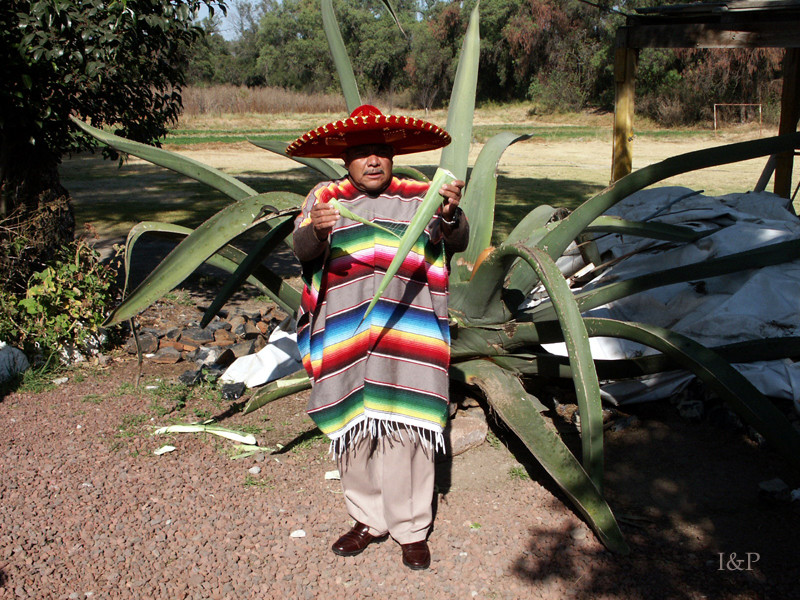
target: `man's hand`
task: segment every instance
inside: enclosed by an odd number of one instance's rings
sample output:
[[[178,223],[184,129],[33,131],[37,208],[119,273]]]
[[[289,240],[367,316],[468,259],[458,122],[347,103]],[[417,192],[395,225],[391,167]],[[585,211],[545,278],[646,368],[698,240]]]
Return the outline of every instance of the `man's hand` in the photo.
[[[325,240],[331,232],[334,225],[339,218],[339,214],[333,205],[327,203],[319,202],[315,204],[310,212],[311,224],[314,230],[316,237],[321,241]]]
[[[454,218],[456,209],[459,205],[462,194],[461,190],[465,187],[465,182],[461,180],[454,180],[452,183],[443,185],[439,191],[440,195],[444,198],[442,205],[442,217],[446,220],[450,221]]]

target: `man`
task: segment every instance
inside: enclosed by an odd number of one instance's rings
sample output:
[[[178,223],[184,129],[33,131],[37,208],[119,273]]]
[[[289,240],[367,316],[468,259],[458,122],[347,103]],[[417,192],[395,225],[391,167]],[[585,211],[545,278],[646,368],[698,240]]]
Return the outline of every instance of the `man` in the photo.
[[[463,180],[441,187],[442,205],[408,255],[373,311],[364,319],[367,307],[396,252],[399,240],[388,231],[343,218],[329,201],[335,199],[358,216],[402,234],[427,192],[428,184],[392,176],[394,155],[439,148],[450,143],[450,136],[441,128],[417,119],[382,115],[375,107],[364,105],[354,110],[350,118],[311,131],[288,146],[287,153],[298,157],[343,158],[348,172],[347,178],[319,184],[308,195],[295,225],[294,250],[303,267],[304,288],[298,320],[298,340],[305,367],[314,383],[307,412],[331,441],[341,476],[347,510],[357,524],[331,546],[335,553],[344,557],[359,554],[374,540],[390,535],[401,545],[403,562],[410,569],[427,569],[431,560],[426,539],[432,522],[435,449],[444,446],[442,432],[447,420],[449,348],[447,305],[448,257],[466,248],[469,226],[459,205]]]

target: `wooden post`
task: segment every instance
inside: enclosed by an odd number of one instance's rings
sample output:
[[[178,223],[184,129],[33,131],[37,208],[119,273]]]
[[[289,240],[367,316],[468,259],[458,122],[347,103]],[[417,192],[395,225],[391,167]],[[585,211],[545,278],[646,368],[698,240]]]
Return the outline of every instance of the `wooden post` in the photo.
[[[782,135],[796,132],[800,113],[800,48],[786,48],[783,63],[783,77],[779,134]],[[774,193],[789,199],[791,192],[794,152],[786,152],[776,156],[774,188]]]
[[[635,74],[638,53],[637,49],[628,48],[624,39],[624,27],[618,33],[618,45],[615,52],[615,102],[613,144],[611,183],[630,173],[632,169],[632,152],[633,130]]]

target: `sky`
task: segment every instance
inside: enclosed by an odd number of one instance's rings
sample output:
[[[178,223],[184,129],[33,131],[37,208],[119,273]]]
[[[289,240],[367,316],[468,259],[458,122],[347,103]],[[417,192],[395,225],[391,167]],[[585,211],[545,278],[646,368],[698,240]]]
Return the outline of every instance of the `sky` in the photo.
[[[221,32],[224,38],[229,41],[235,39],[235,30],[229,18],[221,15],[219,11],[214,12],[222,17]],[[208,8],[204,5],[202,5],[198,13],[198,20],[202,20],[208,16]],[[228,8],[228,15],[230,16],[233,9],[230,5]]]

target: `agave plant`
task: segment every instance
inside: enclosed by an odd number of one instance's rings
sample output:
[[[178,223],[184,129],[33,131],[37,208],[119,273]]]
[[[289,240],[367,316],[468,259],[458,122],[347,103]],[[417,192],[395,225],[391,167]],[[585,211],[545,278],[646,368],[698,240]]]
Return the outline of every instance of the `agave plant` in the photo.
[[[555,262],[573,241],[584,239],[588,232],[615,231],[684,243],[700,235],[688,228],[652,223],[637,223],[602,216],[605,211],[630,194],[669,177],[697,169],[774,154],[800,147],[800,135],[783,136],[684,154],[632,173],[582,204],[566,218],[554,222],[555,207],[535,207],[496,248],[491,248],[497,163],[507,146],[528,137],[502,132],[486,142],[473,167],[461,204],[471,224],[469,248],[454,258],[450,275],[451,379],[480,388],[493,412],[513,431],[558,484],[608,548],[621,554],[629,550],[603,492],[603,429],[597,369],[588,345],[589,336],[620,337],[651,346],[663,354],[636,361],[615,361],[613,373],[631,376],[683,367],[695,373],[796,466],[800,466],[800,437],[780,412],[722,357],[735,357],[737,362],[761,359],[765,354],[798,355],[796,339],[751,344],[743,357],[740,348],[705,348],[683,336],[652,325],[582,317],[585,310],[653,287],[714,276],[791,260],[800,255],[800,242],[776,244],[755,251],[613,283],[586,293],[574,294]],[[79,126],[103,143],[206,183],[231,198],[234,202],[194,230],[163,223],[141,223],[132,229],[126,245],[126,266],[137,241],[144,233],[184,239],[109,317],[109,324],[132,318],[206,262],[232,273],[203,318],[206,324],[236,289],[248,281],[290,313],[298,311],[300,293],[262,263],[280,242],[291,243],[292,224],[303,198],[295,194],[276,192],[261,194],[226,174],[171,153],[118,138],[76,121]],[[437,206],[437,180],[447,171],[466,180],[479,51],[478,8],[476,4],[463,44],[446,123],[454,142],[443,150],[431,196],[414,220],[427,223]],[[573,379],[582,424],[580,459],[572,454],[543,414],[547,409],[523,386],[523,379],[544,373]],[[329,0],[322,0],[324,26],[350,111],[362,103]],[[249,412],[275,400],[311,386],[303,371],[259,387],[243,410]],[[230,244],[235,237],[260,225],[268,230],[248,256]],[[343,167],[325,159],[293,159],[319,171],[324,178],[345,176]],[[523,299],[540,283],[546,290],[551,301],[534,309],[520,308]],[[567,362],[543,351],[541,343],[565,341],[568,352]],[[255,145],[283,155],[286,144],[254,140]],[[426,177],[416,169],[398,167],[395,172],[419,179]]]

